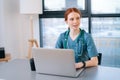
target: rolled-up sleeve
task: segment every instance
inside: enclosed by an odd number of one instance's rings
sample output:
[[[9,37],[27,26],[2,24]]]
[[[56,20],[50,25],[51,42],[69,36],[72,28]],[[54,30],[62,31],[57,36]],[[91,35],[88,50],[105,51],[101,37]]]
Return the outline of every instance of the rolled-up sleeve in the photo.
[[[89,34],[88,33],[87,40],[87,51],[90,58],[93,57],[97,56],[98,54],[94,41],[91,35]]]

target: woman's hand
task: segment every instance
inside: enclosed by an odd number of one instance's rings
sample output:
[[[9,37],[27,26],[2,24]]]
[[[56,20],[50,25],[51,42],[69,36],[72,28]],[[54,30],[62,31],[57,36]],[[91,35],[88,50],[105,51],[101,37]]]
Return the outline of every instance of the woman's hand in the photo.
[[[76,69],[81,68],[83,67],[83,63],[81,62],[77,63],[75,63],[75,65]]]

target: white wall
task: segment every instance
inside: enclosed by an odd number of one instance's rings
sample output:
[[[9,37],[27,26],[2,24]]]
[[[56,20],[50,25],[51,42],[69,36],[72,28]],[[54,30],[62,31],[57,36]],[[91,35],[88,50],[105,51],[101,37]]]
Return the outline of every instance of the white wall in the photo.
[[[17,58],[25,58],[27,56],[28,50],[28,39],[29,39],[31,35],[30,30],[30,22],[29,15],[26,15],[20,14],[19,7],[19,0],[0,0],[0,47],[5,47],[5,51],[6,53],[10,53],[12,57],[12,59]],[[39,41],[39,22],[38,15],[34,15],[34,34],[37,34],[33,36],[37,39],[38,43]]]

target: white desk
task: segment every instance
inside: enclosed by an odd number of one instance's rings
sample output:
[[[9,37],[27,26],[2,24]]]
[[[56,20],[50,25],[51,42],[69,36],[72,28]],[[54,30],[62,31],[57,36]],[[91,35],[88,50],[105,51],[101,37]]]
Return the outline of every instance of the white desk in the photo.
[[[119,80],[120,78],[120,68],[105,67],[101,66],[88,68],[77,78],[72,78],[64,77],[54,76],[46,75],[36,74],[36,72],[35,71],[31,71],[29,61],[26,59],[17,59],[15,60],[10,61],[7,63],[2,63],[0,66],[0,80],[2,79],[3,80]]]

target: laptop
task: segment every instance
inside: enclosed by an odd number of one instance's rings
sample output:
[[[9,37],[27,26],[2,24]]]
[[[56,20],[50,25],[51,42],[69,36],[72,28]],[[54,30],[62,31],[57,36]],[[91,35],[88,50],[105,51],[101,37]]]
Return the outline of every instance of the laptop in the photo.
[[[59,76],[74,77],[78,77],[82,72],[84,69],[85,68],[77,69],[76,71],[75,64],[74,51],[71,49],[56,49],[40,48],[32,48],[32,57],[33,55],[36,71],[36,73],[44,74],[55,75]]]

